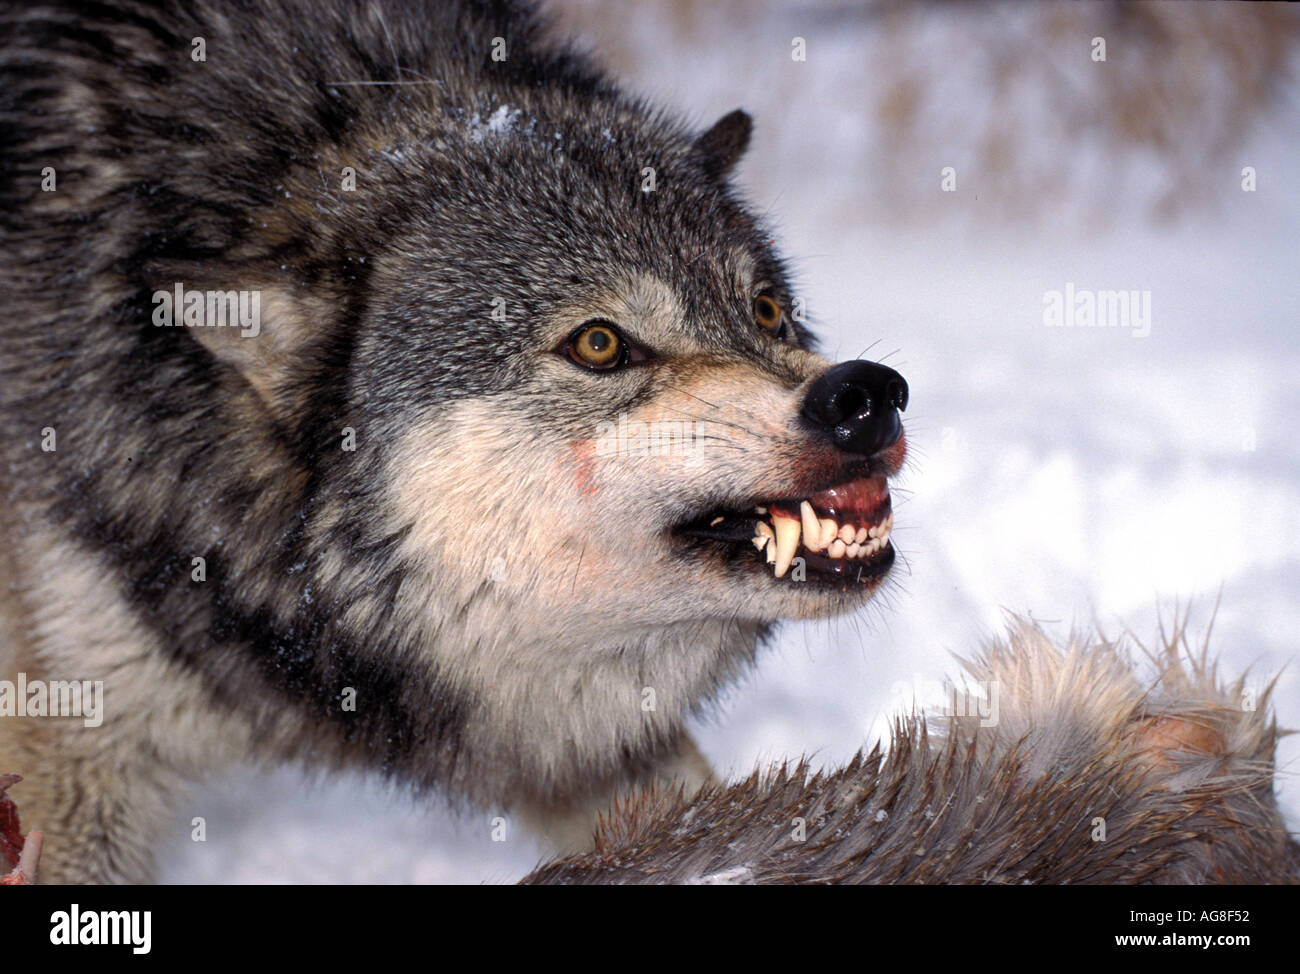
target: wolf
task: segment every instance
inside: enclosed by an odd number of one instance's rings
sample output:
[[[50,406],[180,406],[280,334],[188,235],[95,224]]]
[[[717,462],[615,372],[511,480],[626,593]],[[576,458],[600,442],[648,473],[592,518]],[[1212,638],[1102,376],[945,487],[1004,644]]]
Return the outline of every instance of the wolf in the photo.
[[[103,684],[101,723],[0,707],[0,771],[23,776],[23,822],[44,833],[45,882],[147,883],[178,792],[236,761],[288,761],[377,769],[416,789],[511,813],[568,852],[588,847],[598,814],[620,795],[670,783],[690,793],[713,779],[684,724],[753,661],[777,621],[856,611],[888,581],[895,556],[889,484],[906,459],[907,381],[879,362],[821,357],[772,233],[731,184],[754,124],[740,109],[702,130],[621,90],[588,58],[554,37],[537,9],[507,0],[258,0],[247,3],[112,0],[92,7],[55,3],[0,11],[0,145],[7,177],[0,186],[1,560],[4,680]]]

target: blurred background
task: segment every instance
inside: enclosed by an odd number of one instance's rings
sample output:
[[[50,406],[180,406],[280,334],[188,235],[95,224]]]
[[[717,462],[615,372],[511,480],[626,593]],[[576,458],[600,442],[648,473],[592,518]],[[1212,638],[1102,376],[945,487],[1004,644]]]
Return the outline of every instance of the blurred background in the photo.
[[[695,732],[717,769],[733,775],[801,752],[834,766],[886,731],[889,714],[910,705],[912,687],[955,671],[949,653],[971,651],[1001,630],[1007,611],[1029,614],[1063,637],[1073,626],[1155,640],[1159,620],[1189,611],[1192,635],[1203,636],[1218,600],[1212,644],[1229,676],[1248,670],[1257,689],[1280,670],[1274,701],[1280,724],[1300,729],[1300,437],[1300,189],[1299,10],[1284,5],[1187,3],[894,3],[738,0],[558,0],[548,4],[562,30],[577,37],[633,89],[705,126],[738,106],[754,115],[756,132],[739,177],[755,207],[772,221],[829,358],[880,358],[906,375],[913,391],[906,417],[912,459],[895,495],[896,581],[857,617],[785,627],[777,645]],[[206,817],[208,842],[169,850],[162,879],[172,882],[503,882],[522,877],[544,852],[519,832],[493,843],[488,816],[427,808],[368,776],[316,781],[291,770],[240,775],[197,791],[177,818]],[[1052,293],[1127,291],[1150,295],[1149,327],[1046,324]],[[1292,829],[1300,828],[1300,740],[1281,742],[1279,787]]]

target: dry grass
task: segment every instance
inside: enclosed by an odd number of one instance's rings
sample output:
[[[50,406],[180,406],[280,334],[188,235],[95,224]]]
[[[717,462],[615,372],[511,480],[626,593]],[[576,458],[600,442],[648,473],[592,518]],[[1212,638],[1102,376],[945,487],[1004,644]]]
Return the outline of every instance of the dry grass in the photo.
[[[1271,120],[1294,126],[1294,105],[1286,104],[1300,38],[1300,10],[1285,4],[1153,3],[837,3],[818,0],[770,5],[734,0],[639,0],[634,4],[596,0],[554,0],[549,4],[567,30],[586,40],[616,72],[633,80],[653,80],[660,72],[693,72],[722,57],[738,78],[749,69],[746,48],[780,58],[770,40],[783,29],[809,37],[810,58],[820,55],[832,38],[860,38],[861,58],[835,68],[843,75],[842,96],[828,117],[860,120],[866,133],[853,177],[869,192],[875,213],[914,219],[958,201],[936,193],[943,165],[957,166],[960,186],[978,192],[980,214],[1015,219],[1055,215],[1062,198],[1083,199],[1096,215],[1137,202],[1162,218],[1238,191],[1246,144],[1255,129]],[[806,123],[809,107],[794,82],[774,86],[754,72],[753,107],[771,124]],[[1092,61],[1093,37],[1106,39],[1106,62]],[[797,168],[800,161],[788,155],[779,162]]]

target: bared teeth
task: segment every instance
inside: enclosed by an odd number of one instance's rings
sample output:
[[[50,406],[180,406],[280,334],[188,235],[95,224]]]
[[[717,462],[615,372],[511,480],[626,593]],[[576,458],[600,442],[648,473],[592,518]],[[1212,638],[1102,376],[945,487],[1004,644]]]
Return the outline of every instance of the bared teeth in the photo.
[[[814,551],[821,551],[825,546],[820,542],[821,532],[821,527],[809,502],[805,500],[801,503],[800,508],[802,535],[805,546]]]
[[[800,520],[773,511],[772,520],[776,543],[774,565],[775,578],[782,578],[792,562],[799,545],[801,530]]]
[[[797,516],[781,506],[770,510],[771,522],[758,520],[752,542],[756,549],[764,553],[766,563],[773,566],[775,578],[783,578],[788,571],[801,545],[811,552],[824,552],[826,556],[836,559],[866,559],[873,556],[888,544],[893,521],[891,512],[880,524],[869,527],[848,523],[840,525],[832,518],[818,518],[811,502],[805,500],[800,503]]]

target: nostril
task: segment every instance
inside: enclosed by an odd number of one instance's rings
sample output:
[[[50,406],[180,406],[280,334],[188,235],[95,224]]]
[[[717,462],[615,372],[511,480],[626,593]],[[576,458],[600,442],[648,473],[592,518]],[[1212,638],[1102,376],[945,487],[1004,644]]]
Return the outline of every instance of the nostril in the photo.
[[[900,411],[905,411],[908,400],[908,388],[906,382],[899,376],[896,380],[891,380],[888,385],[886,398],[890,405]]]
[[[837,423],[846,418],[857,416],[870,410],[870,400],[865,390],[858,386],[845,384],[841,386],[838,392],[834,397],[831,410],[833,422]]]

